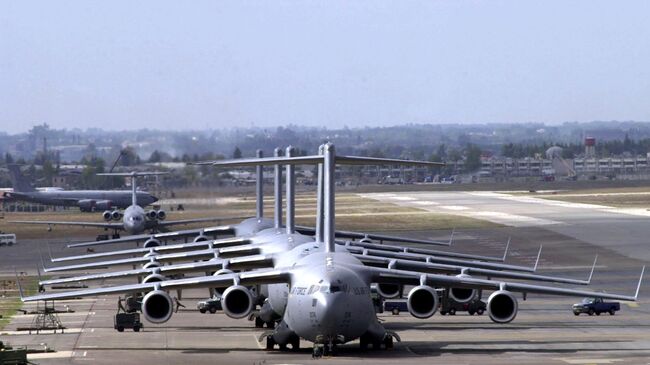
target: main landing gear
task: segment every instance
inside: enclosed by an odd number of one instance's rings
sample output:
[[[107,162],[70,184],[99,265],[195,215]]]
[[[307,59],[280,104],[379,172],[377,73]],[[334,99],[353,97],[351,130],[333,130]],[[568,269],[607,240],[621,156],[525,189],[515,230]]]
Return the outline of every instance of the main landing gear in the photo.
[[[274,351],[276,344],[280,351],[288,351],[288,345],[290,345],[292,351],[298,351],[300,348],[300,338],[296,335],[291,336],[291,337],[287,343],[277,343],[272,335],[266,335],[266,351]]]

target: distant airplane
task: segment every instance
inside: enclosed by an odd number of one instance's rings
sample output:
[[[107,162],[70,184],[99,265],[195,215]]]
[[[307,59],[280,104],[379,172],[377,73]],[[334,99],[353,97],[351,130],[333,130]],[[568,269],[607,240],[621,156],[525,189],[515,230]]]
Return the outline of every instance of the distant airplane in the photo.
[[[117,209],[123,209],[129,207],[132,202],[132,191],[126,190],[66,190],[59,188],[34,188],[21,172],[19,165],[10,165],[8,166],[13,186],[13,191],[6,191],[1,195],[8,200],[24,201],[46,205],[63,206],[74,206],[79,207],[81,211],[86,212]],[[138,205],[144,207],[157,201],[159,199],[147,192],[140,191],[136,192]]]
[[[165,211],[161,210],[152,210],[146,211],[142,208],[140,200],[140,195],[137,189],[136,179],[138,176],[157,175],[167,174],[164,172],[133,172],[129,173],[102,173],[97,175],[104,176],[127,176],[132,178],[131,204],[127,206],[123,213],[117,210],[104,212],[103,217],[107,222],[80,222],[58,221],[10,221],[10,223],[45,225],[51,226],[58,225],[93,227],[101,228],[114,231],[113,238],[119,238],[118,231],[125,231],[130,234],[138,234],[148,231],[156,231],[174,225],[180,225],[201,222],[209,222],[226,220],[231,218],[200,218],[170,221],[164,221],[166,217]],[[121,222],[108,222],[111,220],[121,220]]]

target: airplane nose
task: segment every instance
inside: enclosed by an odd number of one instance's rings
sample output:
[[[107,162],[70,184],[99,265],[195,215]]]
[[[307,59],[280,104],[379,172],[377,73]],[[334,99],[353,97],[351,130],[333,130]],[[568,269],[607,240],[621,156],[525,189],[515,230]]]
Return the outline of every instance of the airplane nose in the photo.
[[[153,195],[151,195],[152,203],[155,202],[156,202],[160,199],[159,198]]]

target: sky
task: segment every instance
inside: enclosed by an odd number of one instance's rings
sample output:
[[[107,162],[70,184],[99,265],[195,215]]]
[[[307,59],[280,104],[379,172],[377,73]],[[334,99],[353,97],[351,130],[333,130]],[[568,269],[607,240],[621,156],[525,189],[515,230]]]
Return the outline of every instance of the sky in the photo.
[[[143,128],[172,129],[217,129],[223,127],[263,127],[293,124],[328,127],[387,126],[408,123],[504,123],[621,120],[650,121],[650,1],[190,1],[0,1],[0,131],[20,133],[44,122],[55,128],[96,127],[115,130]]]

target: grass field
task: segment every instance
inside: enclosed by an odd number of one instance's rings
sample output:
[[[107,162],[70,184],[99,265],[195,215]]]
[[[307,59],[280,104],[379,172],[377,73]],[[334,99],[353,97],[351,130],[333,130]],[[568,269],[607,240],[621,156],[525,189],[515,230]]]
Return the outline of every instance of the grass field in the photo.
[[[11,317],[16,314],[17,310],[22,307],[22,302],[19,295],[19,292],[15,277],[0,277],[0,315],[3,315],[0,319],[0,331],[11,321]],[[33,295],[38,289],[38,281],[37,277],[27,276],[21,276],[21,281],[23,289],[25,295]]]
[[[344,193],[336,196],[337,228],[346,230],[383,231],[433,230],[494,227],[498,225],[484,221],[450,214],[429,212],[421,209],[400,206],[361,197],[356,194]],[[49,232],[47,225],[39,226],[8,223],[12,220],[38,220],[103,222],[101,213],[84,213],[71,210],[60,212],[23,213],[5,213],[4,219],[0,220],[0,230],[16,234],[18,238],[48,238],[59,239],[71,236],[91,236],[103,233],[113,233],[99,228],[62,226],[53,226]],[[171,211],[168,206],[162,205],[168,214],[168,220],[186,219],[208,217],[246,217],[255,215],[255,197],[239,196],[225,198],[205,197],[200,201],[190,200],[184,205],[185,211]],[[296,196],[296,220],[298,224],[313,226],[316,215],[316,202],[312,193],[303,193]],[[265,216],[273,217],[273,198],[268,198],[264,200]],[[192,225],[176,226],[177,229],[206,226],[211,224],[202,223]],[[238,220],[228,220],[218,224],[235,223]],[[216,200],[219,204],[205,204]]]

